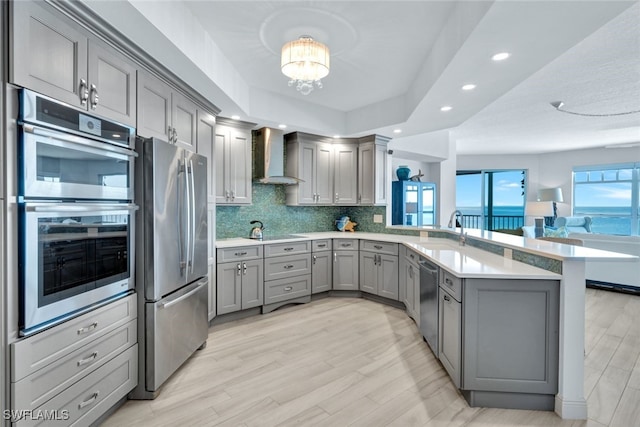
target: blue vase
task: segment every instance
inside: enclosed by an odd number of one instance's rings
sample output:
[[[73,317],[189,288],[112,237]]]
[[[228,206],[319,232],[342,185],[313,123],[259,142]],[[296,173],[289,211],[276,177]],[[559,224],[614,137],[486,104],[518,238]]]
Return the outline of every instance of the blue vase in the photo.
[[[400,181],[405,181],[409,180],[410,175],[410,171],[411,172],[409,167],[405,165],[401,165],[396,169],[396,174],[397,176]]]

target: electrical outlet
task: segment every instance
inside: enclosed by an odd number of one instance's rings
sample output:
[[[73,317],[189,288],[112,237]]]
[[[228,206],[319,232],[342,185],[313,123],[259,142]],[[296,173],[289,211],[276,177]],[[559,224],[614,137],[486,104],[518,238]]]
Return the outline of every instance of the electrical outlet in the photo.
[[[513,253],[512,249],[508,248],[504,248],[504,257],[508,259],[512,259],[513,255]]]
[[[374,214],[373,218],[373,222],[376,223],[382,223],[383,221],[383,215],[378,214]]]

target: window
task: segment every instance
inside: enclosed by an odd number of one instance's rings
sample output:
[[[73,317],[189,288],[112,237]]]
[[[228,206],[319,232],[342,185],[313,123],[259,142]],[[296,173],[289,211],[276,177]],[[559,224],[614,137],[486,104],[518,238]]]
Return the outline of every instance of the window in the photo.
[[[477,228],[486,230],[515,229],[524,226],[524,202],[526,171],[520,170],[481,170],[479,171],[457,171],[456,182],[456,206],[464,215],[464,221],[462,225],[466,228]]]
[[[639,231],[640,163],[599,166],[591,166],[574,168],[573,175],[573,216],[590,216],[592,220],[592,231],[595,233],[625,235],[637,235]]]

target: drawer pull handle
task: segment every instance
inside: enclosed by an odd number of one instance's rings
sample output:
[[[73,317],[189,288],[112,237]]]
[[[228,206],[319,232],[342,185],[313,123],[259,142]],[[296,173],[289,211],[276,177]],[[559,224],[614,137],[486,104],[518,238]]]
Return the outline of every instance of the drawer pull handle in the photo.
[[[313,264],[315,265],[317,260],[317,256],[315,254],[312,258],[313,260]]]
[[[82,359],[77,362],[77,366],[79,367],[89,363],[96,360],[99,352],[95,351],[88,357],[84,359]]]
[[[242,252],[237,252],[236,251],[235,256],[242,256],[247,255],[247,252],[246,251],[240,251]]]
[[[453,284],[452,280],[448,278],[445,278],[445,283],[448,285],[452,286]]]
[[[246,263],[243,263],[243,275],[246,275],[247,273],[248,268]]]
[[[238,263],[236,267],[237,269],[237,275],[240,276],[242,271],[242,268],[240,263]]]
[[[283,251],[291,251],[295,249],[292,247],[287,247],[283,249],[285,250]]]
[[[98,398],[99,394],[99,391],[97,391],[93,393],[90,398],[82,402],[78,405],[79,407],[79,409],[83,409],[85,407],[94,403],[95,403]]]
[[[412,259],[416,259],[415,258],[413,254],[411,254],[408,256]]]
[[[449,302],[451,301],[449,296],[448,295],[444,295],[444,297],[443,297],[445,301]]]
[[[318,244],[317,247],[322,248],[326,247],[326,244]]]
[[[374,245],[374,249],[375,248],[379,250],[383,248],[383,246],[381,245]]]
[[[292,268],[295,266],[290,264],[288,265],[284,265],[283,268],[287,270]]]
[[[293,287],[291,286],[287,286],[282,289],[286,292],[289,292],[293,290]]]
[[[342,243],[341,246],[344,247],[350,247],[353,245],[350,243]]]
[[[94,329],[97,328],[98,324],[97,322],[93,322],[91,325],[78,329],[77,332],[78,335],[89,332]]]

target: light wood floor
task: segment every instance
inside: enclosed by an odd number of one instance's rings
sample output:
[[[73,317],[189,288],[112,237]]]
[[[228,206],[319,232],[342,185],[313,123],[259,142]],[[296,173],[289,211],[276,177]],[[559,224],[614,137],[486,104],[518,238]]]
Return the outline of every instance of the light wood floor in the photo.
[[[348,298],[329,298],[210,328],[207,348],[196,353],[165,385],[159,397],[152,401],[129,401],[110,417],[102,426],[198,426],[221,425],[264,426],[286,425],[363,426],[592,426],[640,426],[640,297],[591,289],[587,289],[585,384],[589,415],[589,421],[562,420],[552,412],[470,408],[452,384],[444,370],[420,337],[414,323],[400,310],[362,299]]]

